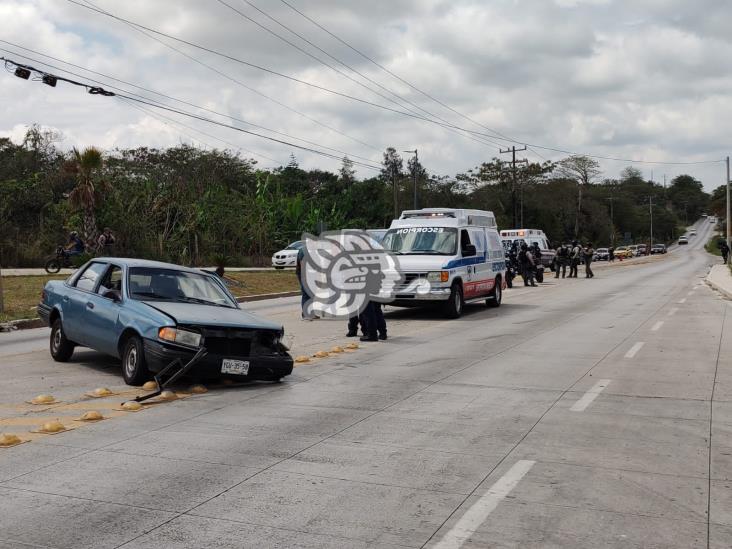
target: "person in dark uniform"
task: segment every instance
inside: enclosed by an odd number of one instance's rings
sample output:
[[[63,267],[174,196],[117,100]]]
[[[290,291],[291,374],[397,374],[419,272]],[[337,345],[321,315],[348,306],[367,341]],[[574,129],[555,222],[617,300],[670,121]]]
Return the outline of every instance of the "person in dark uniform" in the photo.
[[[573,241],[569,259],[570,263],[570,271],[569,278],[577,278],[578,274],[578,266],[581,260],[582,249],[577,241]]]
[[[522,270],[522,276],[525,286],[537,286],[534,280],[535,263],[534,258],[527,244],[521,244],[521,249],[518,255],[518,259]]]
[[[584,257],[586,278],[593,278],[594,274],[591,269],[591,264],[594,257],[595,251],[591,243],[588,242],[584,250]]]
[[[558,248],[555,260],[556,264],[556,274],[555,278],[559,278],[560,270],[562,278],[565,278],[566,276],[567,267],[569,262],[569,253],[570,253],[568,245],[566,243],[562,243]]]

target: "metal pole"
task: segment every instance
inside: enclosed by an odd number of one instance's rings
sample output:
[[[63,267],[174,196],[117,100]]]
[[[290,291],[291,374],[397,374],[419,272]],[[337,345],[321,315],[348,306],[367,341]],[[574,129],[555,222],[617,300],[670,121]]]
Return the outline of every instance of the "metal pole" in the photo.
[[[726,240],[728,247],[732,247],[732,227],[731,218],[730,195],[730,159],[728,155],[726,158],[726,175],[727,179],[726,184]],[[731,260],[728,255],[728,262]]]
[[[652,247],[653,245],[653,213],[652,208],[653,204],[652,201],[652,197],[653,196],[649,197],[649,201],[650,223],[650,247]],[[650,252],[650,248],[649,248],[648,252]]]
[[[392,172],[393,194],[393,200],[394,214],[393,219],[399,219],[398,204],[398,192],[396,176],[396,171],[392,166]]]
[[[414,152],[415,156],[415,160],[413,177],[414,181],[414,210],[418,209],[417,186],[418,180],[417,169],[419,165],[418,160],[418,152],[416,148]]]

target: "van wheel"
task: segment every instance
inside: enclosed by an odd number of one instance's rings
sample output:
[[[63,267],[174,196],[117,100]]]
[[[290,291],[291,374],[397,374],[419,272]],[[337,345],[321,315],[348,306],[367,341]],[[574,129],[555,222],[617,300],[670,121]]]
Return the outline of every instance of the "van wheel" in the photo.
[[[149,379],[150,376],[146,365],[143,342],[138,336],[133,335],[126,340],[123,348],[122,359],[123,375],[125,382],[129,385],[140,385]]]
[[[62,322],[60,317],[53,322],[50,338],[50,353],[53,359],[58,362],[67,362],[73,354],[74,348],[74,343],[68,340],[64,334]]]
[[[452,285],[450,297],[444,306],[444,311],[446,318],[455,319],[460,317],[462,313],[464,303],[462,286],[457,282]]]
[[[502,282],[500,278],[496,278],[495,285],[490,297],[486,300],[486,304],[488,307],[495,308],[500,307],[502,300]]]

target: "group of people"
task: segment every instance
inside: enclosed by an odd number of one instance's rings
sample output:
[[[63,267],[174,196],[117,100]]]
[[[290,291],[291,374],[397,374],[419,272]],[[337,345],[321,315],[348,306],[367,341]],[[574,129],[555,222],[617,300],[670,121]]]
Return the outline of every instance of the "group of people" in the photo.
[[[586,278],[593,278],[594,274],[591,267],[595,252],[592,243],[587,243],[584,247],[576,240],[570,244],[564,243],[557,247],[553,265],[555,274],[555,278],[559,278],[561,273],[562,278],[566,277],[567,266],[569,268],[569,278],[577,278],[579,265],[584,264]]]
[[[386,321],[383,312],[383,305],[377,302],[369,301],[361,312],[349,318],[348,325],[347,337],[357,337],[360,325],[362,335],[360,341],[382,341],[387,339],[387,330]],[[318,316],[307,310],[307,303],[311,298],[302,280],[303,274],[304,250],[302,247],[298,252],[295,271],[300,285],[301,293],[301,316],[303,321],[310,321],[318,319]]]
[[[94,245],[89,245],[82,240],[77,231],[70,232],[68,242],[64,250],[68,256],[77,256],[82,254],[89,249],[95,251],[98,255],[105,256],[111,256],[113,251],[113,246],[116,240],[110,228],[106,226]]]

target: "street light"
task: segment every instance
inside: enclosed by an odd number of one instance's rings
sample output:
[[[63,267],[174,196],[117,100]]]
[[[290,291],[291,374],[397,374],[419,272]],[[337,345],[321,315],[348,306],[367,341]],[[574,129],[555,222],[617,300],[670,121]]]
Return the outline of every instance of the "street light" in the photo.
[[[414,200],[414,207],[415,211],[418,207],[417,194],[417,178],[418,156],[418,152],[416,148],[415,150],[411,150],[403,151],[401,152],[413,154],[415,155],[415,160],[413,168],[413,182],[414,190],[413,188]]]

